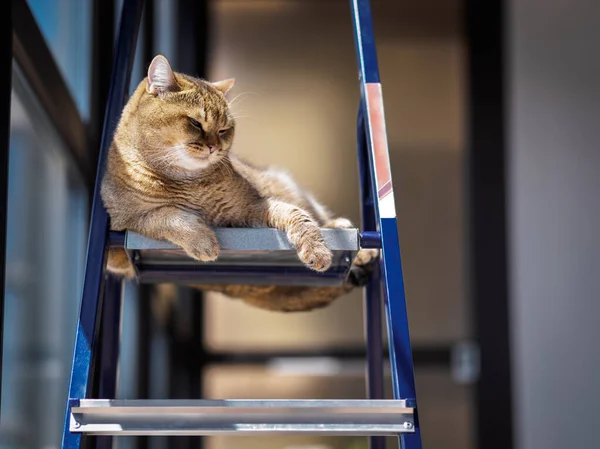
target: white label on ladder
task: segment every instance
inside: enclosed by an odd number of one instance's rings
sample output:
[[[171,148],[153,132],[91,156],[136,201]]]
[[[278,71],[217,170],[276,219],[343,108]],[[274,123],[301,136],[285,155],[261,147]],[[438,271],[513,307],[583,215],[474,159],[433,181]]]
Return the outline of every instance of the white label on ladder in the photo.
[[[387,138],[384,113],[382,90],[381,83],[366,83],[367,108],[370,127],[370,134],[371,148],[375,167],[380,217],[383,218],[395,218],[396,216],[391,173]]]

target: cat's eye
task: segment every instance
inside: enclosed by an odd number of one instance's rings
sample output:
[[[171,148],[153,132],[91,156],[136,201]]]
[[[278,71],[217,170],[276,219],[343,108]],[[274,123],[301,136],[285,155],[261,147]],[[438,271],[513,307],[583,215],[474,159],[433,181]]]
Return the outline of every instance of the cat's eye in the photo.
[[[222,129],[218,132],[221,136],[225,134],[230,131],[231,128],[225,128],[227,129]]]
[[[202,131],[203,129],[201,123],[190,117],[188,117],[190,124],[196,128]]]

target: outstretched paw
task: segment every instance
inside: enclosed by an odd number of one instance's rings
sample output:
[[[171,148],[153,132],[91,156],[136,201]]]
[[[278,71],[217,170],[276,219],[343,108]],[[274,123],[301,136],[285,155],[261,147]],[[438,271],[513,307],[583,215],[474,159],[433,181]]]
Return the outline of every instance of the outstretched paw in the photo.
[[[332,253],[323,241],[306,241],[298,246],[298,256],[303,263],[310,269],[321,272],[326,270],[330,267],[332,260]]]

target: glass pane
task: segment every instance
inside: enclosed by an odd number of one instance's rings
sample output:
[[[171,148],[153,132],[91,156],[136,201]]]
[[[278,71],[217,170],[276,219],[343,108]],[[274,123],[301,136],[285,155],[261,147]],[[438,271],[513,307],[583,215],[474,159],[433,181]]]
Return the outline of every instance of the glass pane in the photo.
[[[364,369],[361,365],[356,367],[349,367],[348,372],[340,375],[308,375],[304,372],[282,372],[277,370],[255,366],[223,367],[212,367],[207,369],[204,386],[207,397],[234,399],[244,398],[253,399],[365,399],[365,388]],[[451,449],[473,449],[473,442],[471,436],[472,423],[471,408],[471,398],[468,386],[455,384],[446,371],[433,369],[416,369],[420,419],[424,447]],[[244,448],[249,449],[278,449],[299,446],[316,446],[335,449],[366,448],[367,438],[302,436],[281,437],[267,436],[244,438]],[[214,437],[207,439],[207,449],[232,449],[238,445],[239,437]],[[386,396],[391,398],[391,385],[388,377]],[[390,438],[388,448],[398,447],[394,438]]]
[[[90,107],[90,98],[91,66],[92,24],[91,16],[92,8],[92,0],[27,0],[33,14],[57,63],[84,120],[89,117]]]
[[[39,448],[58,448],[60,444],[67,394],[87,236],[87,194],[79,177],[74,171],[61,143],[33,99],[23,97],[20,93],[12,95],[7,243],[7,273],[2,394],[2,420],[0,430],[4,447]]]

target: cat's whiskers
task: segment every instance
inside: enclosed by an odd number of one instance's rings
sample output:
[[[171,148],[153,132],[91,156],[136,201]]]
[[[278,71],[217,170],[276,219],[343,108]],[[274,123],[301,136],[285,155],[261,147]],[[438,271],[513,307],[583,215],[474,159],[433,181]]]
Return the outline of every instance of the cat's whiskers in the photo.
[[[242,99],[245,95],[255,95],[259,96],[260,94],[256,92],[243,92],[234,97],[229,103],[230,108],[238,99]]]
[[[165,152],[160,156],[153,158],[154,161],[159,164],[164,165],[166,164],[167,167],[169,167],[174,163],[176,155],[175,155],[170,151],[166,151],[168,152]]]
[[[240,116],[234,117],[235,120],[242,119],[247,119],[251,122],[255,124],[262,124],[262,122],[251,116],[247,115],[244,115]]]
[[[224,167],[227,173],[230,177],[233,176],[233,169],[226,163],[224,159],[219,159],[217,162],[219,169],[221,172],[223,174],[222,168],[223,169]]]
[[[239,118],[248,117],[250,116],[247,110],[238,110],[234,111],[230,111],[230,113],[229,115],[231,119],[235,119]]]
[[[221,160],[217,161],[216,166],[223,177],[225,177],[225,173],[223,171],[221,161],[219,161]]]
[[[242,109],[238,110],[234,110],[230,109],[229,114],[228,114],[230,118],[235,119],[237,116],[238,118],[240,114],[246,114],[247,112],[247,111]]]

